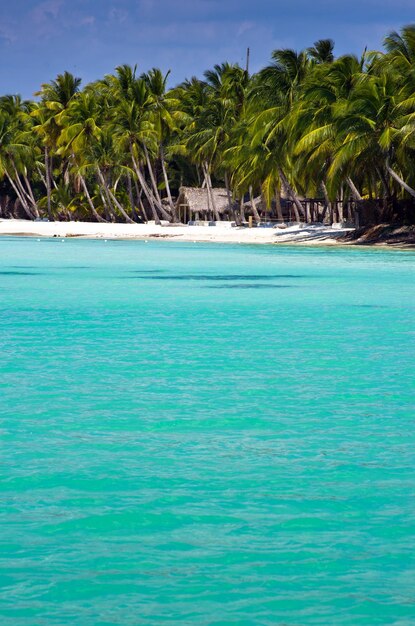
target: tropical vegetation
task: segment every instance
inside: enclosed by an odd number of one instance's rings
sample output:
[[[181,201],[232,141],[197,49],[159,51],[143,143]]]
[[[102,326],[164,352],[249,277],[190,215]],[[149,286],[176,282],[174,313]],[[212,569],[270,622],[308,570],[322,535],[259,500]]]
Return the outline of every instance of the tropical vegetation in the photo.
[[[273,51],[269,65],[253,75],[236,64],[223,63],[205,72],[203,80],[194,77],[171,89],[168,85],[168,77],[156,68],[138,75],[136,66],[118,66],[114,73],[82,87],[81,80],[66,71],[42,86],[32,102],[8,94],[0,98],[0,191],[3,215],[42,219],[142,222],[150,220],[179,220],[175,200],[181,185],[206,187],[216,216],[212,187],[223,186],[228,190],[230,207],[240,206],[239,219],[243,219],[244,201],[250,198],[255,219],[259,219],[254,198],[261,196],[264,206],[273,207],[281,217],[281,195],[291,200],[296,220],[306,218],[300,197],[322,198],[332,220],[343,219],[341,201],[381,198],[386,203],[415,197],[415,24],[385,36],[383,51],[365,51],[361,57],[349,54],[335,58],[332,40],[318,40],[313,47],[297,52],[288,48]]]

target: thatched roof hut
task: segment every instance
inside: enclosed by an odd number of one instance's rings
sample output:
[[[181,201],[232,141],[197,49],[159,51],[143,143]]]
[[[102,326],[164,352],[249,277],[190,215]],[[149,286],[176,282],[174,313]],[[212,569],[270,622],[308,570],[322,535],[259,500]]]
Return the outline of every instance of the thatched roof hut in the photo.
[[[176,207],[179,215],[186,216],[190,219],[214,219],[214,211],[210,197],[206,188],[180,187]],[[229,213],[229,206],[228,193],[225,188],[213,188],[212,191],[216,210],[221,215]]]

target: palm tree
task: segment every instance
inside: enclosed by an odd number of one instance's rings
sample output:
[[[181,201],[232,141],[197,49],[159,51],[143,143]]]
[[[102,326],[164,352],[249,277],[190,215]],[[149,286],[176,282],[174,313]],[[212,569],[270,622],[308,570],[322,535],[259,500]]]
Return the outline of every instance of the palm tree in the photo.
[[[0,174],[7,178],[28,217],[32,219],[39,217],[39,213],[37,204],[29,177],[32,173],[36,162],[36,148],[33,143],[30,131],[30,117],[31,103],[22,101],[19,96],[2,96],[0,100]]]
[[[51,194],[52,186],[56,187],[53,178],[52,169],[53,171],[52,160],[56,152],[57,143],[61,128],[60,118],[72,101],[78,95],[81,82],[81,79],[66,71],[48,83],[42,84],[41,89],[35,94],[41,98],[40,104],[35,107],[32,114],[37,122],[33,130],[41,137],[43,143],[44,159],[45,183],[47,194],[47,203],[49,219],[52,219],[51,202]]]
[[[290,146],[289,123],[290,112],[300,96],[306,79],[311,68],[312,64],[306,51],[297,52],[290,49],[280,49],[272,52],[272,63],[259,72],[257,76],[253,79],[249,97],[250,101],[250,107],[248,111],[251,116],[249,124],[251,145],[254,149],[262,141],[272,153],[274,160],[274,171],[269,172],[266,186],[268,190],[272,187],[281,185],[292,200],[296,219],[300,222],[300,215],[306,215],[297,194],[294,181],[290,179],[293,170]]]
[[[403,115],[400,107],[399,95],[397,98],[396,79],[393,71],[385,71],[379,76],[367,74],[356,86],[344,111],[340,112],[336,121],[336,127],[340,144],[336,151],[330,169],[333,173],[345,166],[356,168],[370,168],[385,169],[400,186],[415,198],[415,190],[405,181],[393,166],[393,161],[400,170],[403,162],[400,158],[402,149],[406,142],[415,137],[414,132],[415,128],[413,116]]]
[[[95,219],[100,222],[107,221],[100,216],[95,207],[87,186],[87,182],[84,175],[87,169],[88,158],[92,151],[94,144],[98,141],[101,134],[100,121],[100,112],[95,99],[91,93],[87,92],[82,92],[77,98],[72,100],[60,117],[61,133],[58,140],[58,144],[59,148],[58,153],[66,157],[71,164],[72,170],[79,180],[85,196]]]
[[[40,96],[43,102],[47,103],[48,108],[56,113],[60,112],[67,108],[70,103],[79,91],[81,79],[66,71],[62,74],[58,74],[57,78],[48,83],[42,84],[41,89],[35,95]]]
[[[224,62],[206,70],[203,79],[191,78],[172,90],[167,87],[169,75],[156,68],[138,75],[136,66],[121,65],[112,73],[80,90],[80,79],[67,71],[40,87],[40,102],[26,102],[15,96],[0,96],[0,179],[28,217],[35,220],[46,208],[49,219],[78,215],[99,221],[123,219],[128,222],[147,217],[147,206],[158,224],[161,218],[176,221],[173,193],[182,184],[201,184],[207,188],[208,204],[218,220],[212,185],[225,183],[230,207],[233,211],[232,195],[241,202],[243,219],[243,198],[249,194],[255,219],[260,221],[257,205],[259,195],[269,208],[275,196],[278,211],[281,188],[292,201],[296,219],[310,219],[298,197],[322,194],[334,220],[336,207],[342,220],[341,202],[352,199],[356,202],[382,194],[390,205],[397,198],[415,197],[415,24],[387,34],[383,52],[365,52],[360,59],[350,54],[335,59],[333,40],[323,38],[304,50],[279,49],[272,52],[270,64],[252,76],[236,64]]]
[[[214,196],[212,190],[212,174],[219,176],[223,175],[228,194],[229,207],[232,209],[228,170],[225,164],[224,153],[228,146],[233,129],[243,113],[246,91],[249,80],[247,72],[238,66],[224,63],[205,73],[206,82],[193,80],[181,86],[181,96],[184,101],[183,108],[188,117],[181,140],[181,149],[198,167],[202,169],[204,181],[208,192],[208,199],[216,219],[220,219],[215,204]]]
[[[307,52],[310,59],[317,64],[326,64],[334,62],[334,41],[331,39],[322,39],[317,41],[316,41],[312,47],[308,48]]]
[[[329,204],[328,195],[334,199],[338,194],[339,188],[344,181],[350,186],[356,199],[362,199],[348,171],[338,170],[335,178],[333,170],[329,170],[335,151],[342,143],[338,130],[338,118],[342,115],[356,84],[362,78],[362,62],[352,55],[345,55],[332,63],[319,65],[312,68],[304,85],[302,92],[289,116],[290,135],[293,141],[293,152],[305,186],[316,191],[320,186]]]
[[[154,68],[148,72],[141,75],[146,85],[153,103],[151,118],[158,136],[158,158],[161,164],[166,191],[168,200],[173,217],[173,221],[176,221],[175,207],[172,198],[169,180],[166,167],[165,154],[165,147],[168,143],[172,135],[172,132],[177,129],[177,123],[183,118],[179,108],[179,102],[174,96],[172,92],[167,91],[167,81],[170,71],[164,75],[159,68]]]
[[[113,112],[111,121],[114,135],[118,143],[118,150],[129,152],[133,170],[150,206],[156,223],[160,222],[157,210],[164,219],[170,219],[170,215],[162,204],[155,176],[151,156],[158,153],[158,138],[156,126],[152,114],[155,108],[154,101],[144,79],[135,77],[135,71],[127,66],[117,67],[117,76],[109,78],[110,91],[113,102]],[[141,169],[142,160],[146,164],[150,180],[149,186]]]

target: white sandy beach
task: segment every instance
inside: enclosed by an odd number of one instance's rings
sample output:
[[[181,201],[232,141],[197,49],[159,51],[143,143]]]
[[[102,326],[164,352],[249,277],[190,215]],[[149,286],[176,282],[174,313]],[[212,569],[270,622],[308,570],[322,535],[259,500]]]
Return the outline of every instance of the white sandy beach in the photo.
[[[231,227],[230,222],[221,222],[214,226],[158,225],[153,223],[143,224],[137,224],[74,222],[35,222],[26,220],[2,219],[0,223],[0,235],[6,236],[57,237],[61,238],[78,237],[100,239],[135,239],[139,240],[162,239],[178,241],[239,243],[250,244],[264,244],[293,243],[330,245],[335,244],[338,238],[353,229],[338,226],[308,225],[293,225],[284,229],[259,227],[247,228]]]

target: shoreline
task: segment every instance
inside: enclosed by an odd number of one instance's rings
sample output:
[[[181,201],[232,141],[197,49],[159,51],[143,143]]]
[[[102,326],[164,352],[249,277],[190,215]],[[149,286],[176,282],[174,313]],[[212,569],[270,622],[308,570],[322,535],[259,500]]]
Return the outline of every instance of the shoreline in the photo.
[[[153,223],[143,224],[102,223],[86,222],[35,222],[27,220],[0,219],[0,236],[11,236],[49,238],[67,238],[121,240],[136,240],[141,241],[162,239],[168,241],[223,243],[264,244],[294,243],[302,245],[338,245],[337,239],[354,230],[349,228],[334,228],[330,226],[298,225],[288,227],[283,229],[259,227],[250,228],[232,227],[229,222],[222,222],[214,226],[162,225],[157,225]]]
[[[137,224],[82,222],[36,222],[27,220],[7,219],[0,219],[0,236],[51,238],[66,238],[145,241],[158,240],[192,242],[253,244],[266,245],[331,246],[346,246],[377,247],[410,250],[415,248],[413,241],[382,241],[382,239],[366,241],[359,238],[353,238],[354,229],[342,227],[338,225],[291,225],[285,228],[273,228],[257,227],[251,228],[231,227],[230,222],[222,222],[214,226],[158,225],[153,223]]]

